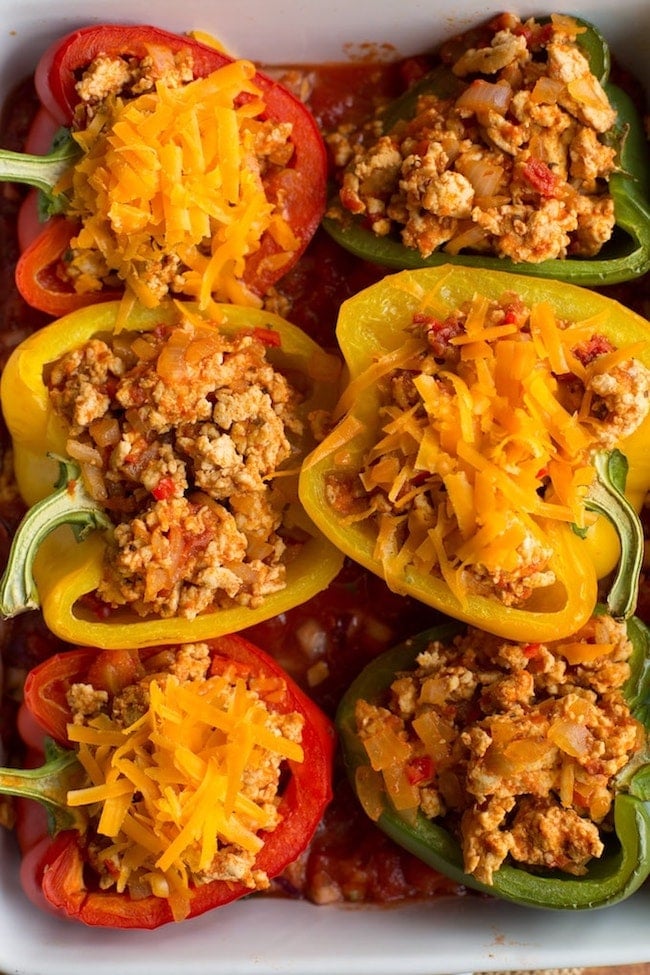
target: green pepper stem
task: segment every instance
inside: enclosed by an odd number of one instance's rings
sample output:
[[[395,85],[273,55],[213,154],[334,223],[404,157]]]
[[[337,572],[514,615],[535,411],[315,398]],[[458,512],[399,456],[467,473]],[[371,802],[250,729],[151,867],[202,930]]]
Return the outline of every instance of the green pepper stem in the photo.
[[[636,511],[623,492],[627,470],[627,460],[619,450],[608,451],[600,450],[591,457],[596,476],[586,501],[586,507],[606,517],[613,525],[618,535],[621,551],[619,562],[607,598],[607,606],[612,616],[617,619],[627,619],[635,612],[644,548],[644,537],[642,524]]]
[[[85,771],[78,760],[75,752],[59,746],[49,738],[46,742],[46,762],[36,769],[22,769],[0,768],[0,794],[31,799],[40,803],[47,810],[49,831],[53,835],[62,830],[75,829],[83,833],[87,824],[87,817],[84,811],[68,805],[67,800],[68,791],[82,786],[87,783]]]
[[[62,175],[74,164],[80,153],[79,147],[67,130],[61,130],[54,143],[53,149],[46,155],[41,156],[15,152],[8,150],[0,150],[0,181],[26,184],[37,188],[44,194],[46,215],[66,210],[67,200],[65,195],[54,192],[56,186]]]
[[[77,464],[65,458],[57,457],[60,469],[55,491],[29,509],[15,533],[4,574],[0,580],[0,616],[5,619],[11,618],[23,612],[39,608],[40,602],[33,572],[34,561],[41,543],[52,531],[62,525],[70,525],[78,542],[84,539],[90,531],[98,529],[108,530],[112,525],[105,513],[86,491],[80,476],[80,470]]]

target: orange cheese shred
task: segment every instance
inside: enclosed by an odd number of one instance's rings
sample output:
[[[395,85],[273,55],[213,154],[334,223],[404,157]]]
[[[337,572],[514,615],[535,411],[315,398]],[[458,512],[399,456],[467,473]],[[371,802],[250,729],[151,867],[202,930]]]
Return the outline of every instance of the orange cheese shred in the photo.
[[[67,792],[68,805],[99,807],[97,832],[108,844],[101,854],[119,870],[118,890],[125,890],[132,881],[142,884],[144,877],[152,891],[168,896],[176,920],[188,911],[188,886],[193,877],[200,884],[202,870],[208,878],[229,875],[227,866],[221,866],[220,855],[253,858],[263,845],[260,830],[273,830],[280,823],[275,803],[268,798],[272,780],[279,787],[279,768],[284,759],[302,763],[305,754],[295,732],[303,724],[298,716],[271,715],[259,690],[251,690],[243,679],[223,674],[184,683],[170,674],[149,683],[146,712],[130,726],[124,728],[105,714],[68,726],[69,741],[78,745],[78,759],[87,774],[89,785]],[[250,793],[246,784],[249,773],[266,775],[269,784],[259,796]],[[249,865],[247,884],[253,889],[269,882]],[[284,728],[294,728],[288,738]]]
[[[599,336],[599,317],[573,322],[560,321],[550,303],[543,301],[510,315],[507,295],[500,304],[477,293],[463,310],[462,326],[449,339],[450,357],[434,359],[426,334],[406,329],[404,347],[389,351],[354,380],[341,405],[349,409],[356,397],[374,383],[381,392],[377,407],[381,422],[375,442],[367,448],[359,475],[367,494],[382,492],[385,500],[368,504],[363,518],[381,509],[376,518],[377,535],[374,550],[387,582],[397,590],[408,566],[441,576],[461,603],[467,598],[467,570],[475,567],[482,580],[487,572],[499,587],[503,575],[510,573],[516,586],[521,572],[522,586],[553,585],[552,552],[545,540],[545,522],[589,524],[584,502],[594,477],[590,453],[598,447],[598,419],[591,410],[595,395],[589,384],[591,377],[629,361],[640,349],[635,346],[589,355],[589,342]],[[437,295],[420,295],[413,322],[447,318],[448,310],[427,318],[427,309],[436,306]],[[563,384],[567,377],[574,377],[569,393]],[[412,352],[415,341],[420,341],[419,355]]]
[[[115,273],[145,307],[155,307],[169,290],[180,290],[206,308],[211,301],[231,301],[258,306],[261,300],[243,282],[246,259],[258,250],[263,235],[270,232],[288,253],[279,256],[286,260],[301,245],[274,201],[268,200],[263,182],[258,137],[263,137],[265,103],[255,81],[255,67],[250,61],[238,60],[186,85],[169,88],[159,82],[155,89],[130,100],[108,99],[85,129],[73,133],[84,154],[71,175],[69,216],[81,220],[81,229],[71,243],[73,256],[69,266],[77,290],[98,290],[106,273]],[[289,125],[278,138],[290,139]]]

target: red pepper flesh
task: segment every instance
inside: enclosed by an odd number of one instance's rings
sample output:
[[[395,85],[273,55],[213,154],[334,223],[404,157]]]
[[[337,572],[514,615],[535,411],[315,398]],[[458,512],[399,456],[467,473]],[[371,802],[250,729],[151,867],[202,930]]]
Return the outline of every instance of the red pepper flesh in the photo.
[[[308,844],[330,799],[334,732],[329,720],[271,657],[236,634],[210,641],[213,673],[224,662],[235,662],[246,673],[271,678],[281,677],[287,689],[276,707],[283,712],[300,712],[304,720],[302,743],[305,756],[303,763],[288,762],[289,774],[280,801],[281,823],[274,831],[264,835],[264,843],[255,865],[272,879],[297,858]],[[63,830],[53,838],[46,834],[45,815],[29,800],[19,800],[17,832],[22,851],[21,883],[32,901],[66,917],[94,926],[151,929],[174,920],[167,900],[152,895],[134,900],[127,894],[90,887],[85,869],[84,840],[76,830]],[[129,666],[120,672],[119,655],[160,653],[160,647],[133,651],[106,651],[99,653],[95,648],[75,648],[47,659],[31,671],[26,679],[21,729],[33,747],[35,720],[43,733],[65,746],[67,742],[66,726],[71,717],[65,694],[72,683],[87,680],[90,674],[115,674],[118,684],[128,681]],[[251,893],[244,885],[217,880],[190,887],[190,918]]]
[[[290,123],[294,154],[289,165],[264,182],[268,200],[281,202],[283,215],[300,244],[286,262],[279,266],[267,259],[283,249],[268,232],[262,236],[259,249],[247,258],[244,281],[253,292],[262,295],[297,262],[319,225],[326,203],[327,157],[320,131],[308,109],[281,84],[261,72],[257,72],[254,81],[261,90],[266,107],[265,117],[273,121]],[[99,54],[111,57],[156,58],[156,52],[191,53],[195,78],[204,77],[235,60],[226,54],[191,38],[149,26],[108,24],[88,26],[74,31],[53,44],[40,59],[35,72],[35,83],[43,108],[63,126],[70,126],[79,100],[75,87],[81,72]],[[58,317],[89,303],[116,298],[114,291],[106,290],[79,295],[53,271],[78,228],[76,224],[65,221],[71,229],[66,241],[56,221],[49,221],[44,230],[18,260],[17,286],[27,302],[35,308]]]

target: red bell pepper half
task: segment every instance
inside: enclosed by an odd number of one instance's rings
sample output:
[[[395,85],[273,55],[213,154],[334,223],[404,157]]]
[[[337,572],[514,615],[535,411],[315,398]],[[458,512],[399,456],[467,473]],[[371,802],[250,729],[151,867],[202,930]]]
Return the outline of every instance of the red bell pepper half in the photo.
[[[98,651],[92,648],[77,648],[51,657],[28,673],[18,727],[27,746],[30,766],[45,735],[46,764],[34,769],[0,771],[0,792],[18,796],[16,832],[22,855],[21,881],[27,895],[37,905],[91,926],[152,929],[175,919],[167,898],[150,894],[137,899],[113,889],[100,889],[97,874],[89,864],[88,845],[96,834],[88,824],[88,816],[66,802],[67,790],[80,787],[84,773],[69,740],[67,729],[72,714],[66,696],[72,684],[87,683],[111,695],[131,685],[138,670],[148,657],[162,653],[159,648]],[[253,865],[273,879],[307,847],[331,797],[331,781],[334,734],[332,724],[271,657],[239,636],[226,636],[210,642],[211,674],[219,674],[234,661],[239,676],[282,683],[281,690],[273,694],[273,710],[284,714],[297,713],[303,718],[302,740],[304,761],[285,760],[279,804],[280,822],[274,830],[258,833],[264,841]],[[240,881],[213,880],[200,884],[189,883],[189,917],[194,917],[252,892]],[[48,811],[48,817],[30,800],[35,799]]]
[[[50,218],[45,227],[31,242],[18,259],[15,274],[16,285],[21,295],[32,307],[58,318],[72,311],[100,301],[114,300],[120,296],[114,291],[106,289],[101,292],[76,293],[66,280],[63,265],[64,256],[72,238],[76,235],[78,228],[72,222],[59,215]]]
[[[281,200],[283,215],[300,244],[283,265],[266,259],[283,249],[266,231],[258,249],[247,258],[244,282],[254,293],[262,295],[296,263],[319,225],[326,203],[327,157],[323,141],[315,121],[306,107],[283,86],[262,72],[257,72],[253,81],[261,89],[266,107],[265,118],[275,122],[291,122],[291,140],[294,150],[290,164],[265,180],[266,197],[273,202]],[[233,61],[228,55],[194,39],[149,26],[126,25],[90,25],[74,31],[53,44],[40,59],[35,72],[35,82],[40,101],[48,114],[62,126],[70,127],[78,98],[74,87],[82,72],[97,55],[155,59],[169,53],[191,52],[194,78],[204,77]],[[73,232],[66,238],[57,220],[50,220],[42,233],[20,256],[17,273],[18,287],[26,301],[35,308],[58,317],[79,307],[102,300],[115,299],[115,292],[104,291],[78,295],[57,271]]]

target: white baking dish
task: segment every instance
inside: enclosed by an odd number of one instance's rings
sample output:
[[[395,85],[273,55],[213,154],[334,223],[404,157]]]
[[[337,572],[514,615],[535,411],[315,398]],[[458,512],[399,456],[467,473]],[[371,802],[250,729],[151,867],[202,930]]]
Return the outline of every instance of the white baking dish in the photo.
[[[398,908],[365,908],[317,907],[306,903],[259,899],[237,903],[197,919],[151,932],[117,932],[86,928],[50,917],[32,907],[21,892],[17,858],[9,836],[0,843],[0,972],[45,975],[113,975],[117,971],[124,975],[271,975],[275,973],[309,975],[432,975],[482,970],[528,969],[636,963],[650,961],[650,890],[640,892],[622,905],[593,913],[535,911],[473,897]],[[40,52],[56,37],[81,24],[108,22],[152,23],[178,32],[201,28],[219,37],[234,54],[271,63],[344,60],[370,48],[384,54],[405,55],[435,45],[440,39],[508,6],[474,0],[451,0],[447,5],[413,0],[273,0],[160,0],[155,4],[139,4],[137,0],[68,0],[62,5],[45,0],[3,0],[0,33],[0,92],[6,92],[32,68]],[[650,9],[646,0],[575,0],[564,13],[578,13],[601,27],[614,53],[650,87]],[[526,0],[515,7],[521,15],[548,13],[555,9]]]

